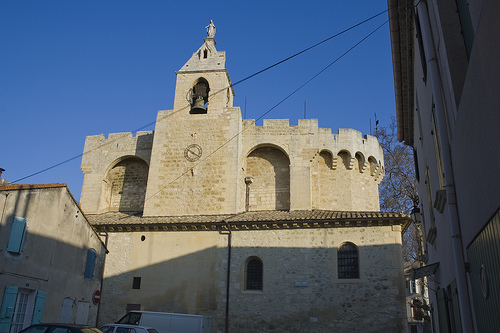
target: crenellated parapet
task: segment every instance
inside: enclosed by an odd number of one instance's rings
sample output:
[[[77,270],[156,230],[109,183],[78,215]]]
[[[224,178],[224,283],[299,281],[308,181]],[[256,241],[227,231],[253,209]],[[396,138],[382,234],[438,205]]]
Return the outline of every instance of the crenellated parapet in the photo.
[[[244,147],[248,153],[257,147],[265,144],[274,145],[290,155],[292,165],[299,158],[307,160],[309,156],[302,156],[302,153],[295,152],[293,148],[296,143],[300,143],[299,148],[301,152],[307,151],[313,154],[309,157],[310,161],[316,156],[325,151],[336,157],[341,153],[347,153],[347,161],[346,165],[349,170],[354,169],[354,164],[358,161],[360,173],[368,172],[376,179],[383,179],[383,152],[376,137],[369,135],[363,136],[361,132],[353,129],[340,128],[335,135],[330,128],[319,128],[317,119],[300,119],[297,126],[289,126],[289,119],[263,119],[263,126],[256,126],[255,119],[244,119],[243,124],[243,137]],[[337,159],[333,159],[332,169],[337,169]]]
[[[275,201],[287,208],[286,204],[281,203],[289,199],[281,199],[268,192],[263,188],[257,189],[259,180],[272,183],[272,177],[288,186],[290,195],[289,202],[289,209],[379,210],[378,186],[384,175],[383,152],[376,137],[368,135],[364,136],[358,131],[351,129],[340,129],[334,134],[330,128],[319,128],[317,119],[307,119],[299,120],[297,126],[290,126],[288,119],[264,119],[262,126],[256,126],[255,119],[242,120],[242,152],[244,176],[254,179],[253,183],[247,186],[257,192],[256,197],[249,197],[249,205],[266,210],[266,206],[259,197],[269,196],[271,201]],[[267,173],[274,175],[265,180],[266,173],[261,171],[266,168],[268,163],[274,166]],[[281,170],[289,170],[281,174]]]
[[[131,178],[142,180],[144,184],[139,186],[144,186],[144,192],[148,173],[148,166],[150,162],[154,132],[152,131],[138,131],[135,136],[130,132],[109,134],[107,138],[103,134],[90,136],[86,138],[82,159],[81,168],[84,174],[84,180],[80,202],[83,208],[88,212],[96,212],[106,210],[113,206],[113,200],[117,201],[117,195],[122,193],[128,190],[116,187],[116,179]],[[126,174],[120,171],[125,169],[127,166],[130,170]]]

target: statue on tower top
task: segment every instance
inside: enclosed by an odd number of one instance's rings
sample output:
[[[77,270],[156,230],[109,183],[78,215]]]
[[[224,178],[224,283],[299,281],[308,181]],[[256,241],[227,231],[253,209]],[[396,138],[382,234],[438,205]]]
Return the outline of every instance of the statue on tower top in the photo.
[[[210,24],[204,28],[208,29],[207,30],[207,34],[208,38],[214,38],[214,36],[216,32],[216,27],[213,22],[214,21],[210,20]]]

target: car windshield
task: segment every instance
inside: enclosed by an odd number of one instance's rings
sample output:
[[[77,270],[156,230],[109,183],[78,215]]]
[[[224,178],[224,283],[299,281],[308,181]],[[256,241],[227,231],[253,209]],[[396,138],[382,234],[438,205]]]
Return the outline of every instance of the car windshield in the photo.
[[[88,328],[81,328],[81,331],[84,333],[102,333],[99,329],[91,327],[86,327]]]
[[[46,329],[47,331],[48,326],[33,326],[28,328],[23,331],[25,333],[41,333],[45,332]]]
[[[114,327],[112,326],[101,326],[99,329],[104,333],[113,333],[114,329]]]
[[[137,313],[131,312],[126,315],[117,322],[119,324],[126,324],[139,325],[139,322],[141,317],[141,313]]]
[[[147,331],[150,333],[158,333],[156,329],[148,329]]]

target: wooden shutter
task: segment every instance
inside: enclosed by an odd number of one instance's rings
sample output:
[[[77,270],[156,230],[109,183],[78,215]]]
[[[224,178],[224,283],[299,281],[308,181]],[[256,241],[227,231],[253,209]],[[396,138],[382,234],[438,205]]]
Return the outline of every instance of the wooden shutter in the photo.
[[[43,314],[45,300],[46,298],[46,293],[42,291],[38,290],[36,294],[35,300],[35,304],[31,324],[34,324],[41,323]]]
[[[87,252],[87,257],[85,269],[84,278],[91,279],[93,278],[94,272],[95,263],[96,257],[96,251],[93,249],[89,249]]]
[[[21,253],[24,241],[25,232],[26,228],[26,222],[25,218],[19,217],[14,217],[9,240],[7,248],[7,251],[13,253]]]
[[[4,294],[0,311],[0,332],[9,332],[12,319],[13,311],[14,311],[18,288],[14,286],[5,286]]]

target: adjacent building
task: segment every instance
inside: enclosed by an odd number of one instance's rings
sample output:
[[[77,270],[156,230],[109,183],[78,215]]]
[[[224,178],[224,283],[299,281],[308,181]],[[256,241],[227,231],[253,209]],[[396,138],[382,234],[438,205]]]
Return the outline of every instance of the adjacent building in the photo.
[[[45,185],[0,185],[0,255],[0,333],[16,333],[33,323],[46,322],[58,322],[96,325],[106,247],[96,231],[90,224],[71,194],[65,184],[47,184]]]
[[[159,111],[154,131],[90,136],[86,139],[81,167],[85,174],[80,203],[94,227],[104,235],[109,249],[104,276],[99,323],[113,322],[132,309],[208,315],[212,317],[212,332],[402,332],[406,331],[405,293],[401,245],[401,234],[410,219],[405,215],[379,211],[378,185],[384,176],[383,152],[376,138],[350,129],[340,129],[337,134],[326,128],[319,128],[317,119],[300,120],[292,127],[287,119],[266,120],[258,127],[254,119],[243,119],[239,108],[233,106],[234,91],[225,64],[226,52],[216,50],[213,32],[178,72],[173,110]]]
[[[426,266],[414,271],[414,278],[426,276],[429,284],[431,312],[434,332],[497,332],[500,325],[500,256],[500,191],[500,174],[493,168],[500,163],[500,132],[497,125],[500,121],[500,62],[500,24],[498,20],[500,13],[500,2],[493,0],[442,0],[412,1],[388,0],[389,7],[399,139],[414,148],[420,201],[420,210],[426,246]]]

